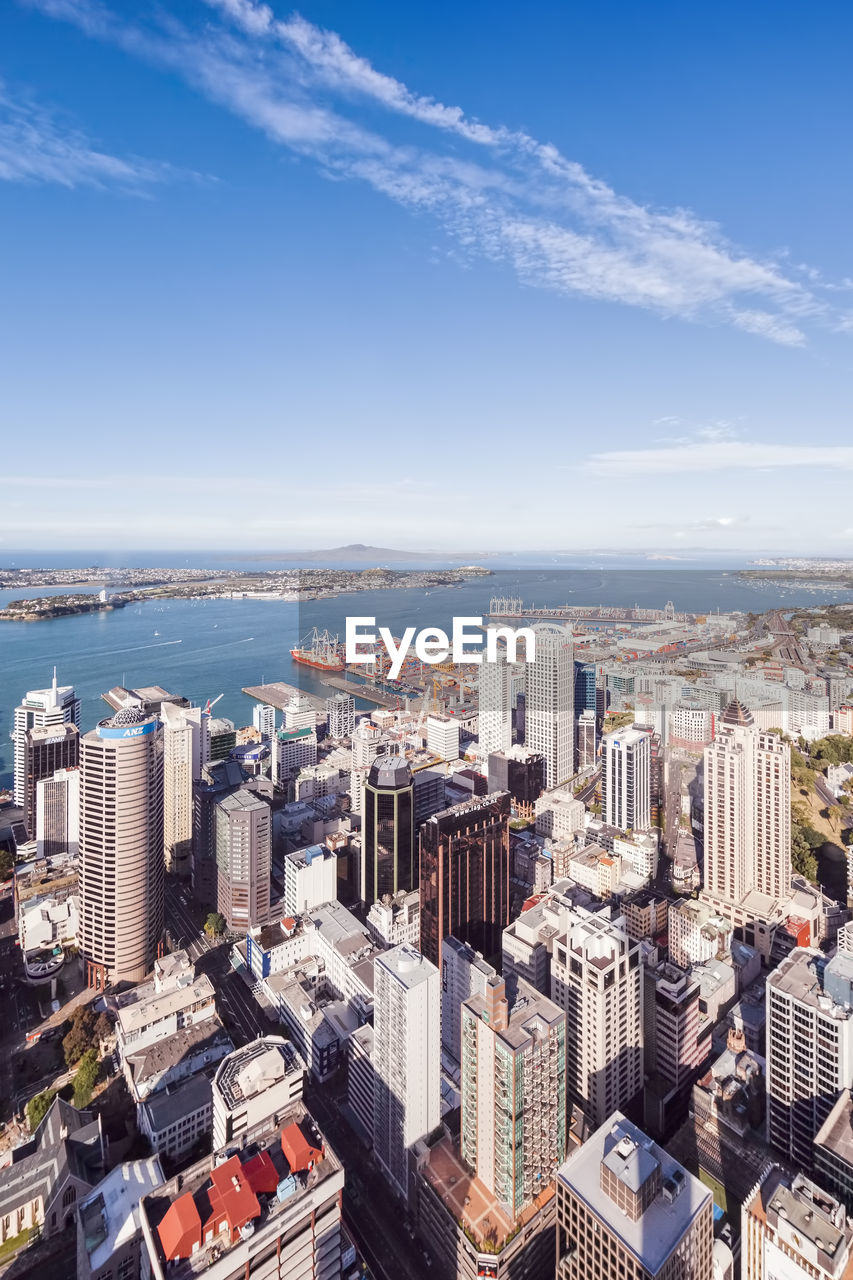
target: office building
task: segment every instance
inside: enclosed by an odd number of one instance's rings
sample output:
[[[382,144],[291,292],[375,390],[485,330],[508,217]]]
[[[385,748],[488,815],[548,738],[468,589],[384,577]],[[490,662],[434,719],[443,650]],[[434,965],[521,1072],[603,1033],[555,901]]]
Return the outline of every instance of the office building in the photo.
[[[37,790],[39,782],[52,777],[57,770],[76,769],[79,759],[79,730],[74,723],[63,723],[37,726],[25,731],[23,758],[24,785],[23,816],[28,836],[31,840],[39,838],[37,819]]]
[[[284,908],[287,915],[298,916],[324,903],[337,899],[337,855],[326,845],[315,844],[285,855],[283,860],[284,874]]]
[[[692,1090],[693,1129],[698,1167],[723,1185],[729,1195],[742,1203],[758,1180],[768,1161],[768,1149],[764,1138],[765,1094],[764,1061],[759,1055],[746,1049],[743,1033],[730,1028],[726,1048],[697,1079]]]
[[[801,1173],[791,1174],[771,1164],[742,1207],[741,1222],[741,1280],[840,1280],[850,1271],[853,1223],[847,1218],[844,1205]]]
[[[217,900],[216,821],[218,801],[242,787],[249,785],[249,776],[237,761],[229,759],[203,765],[200,778],[193,788],[192,887],[194,899],[213,907]]]
[[[536,827],[536,834],[555,841],[566,840],[571,841],[575,834],[584,829],[587,812],[583,801],[574,797],[569,789],[546,792],[534,804]]]
[[[451,934],[488,956],[496,955],[500,949],[502,929],[509,923],[510,894],[509,827],[511,804],[510,794],[503,792],[461,803],[433,816],[420,828],[420,880],[421,948],[433,964],[439,965],[441,941]]]
[[[90,984],[102,986],[119,981],[139,982],[152,969],[162,940],[164,916],[163,809],[163,747],[160,721],[127,707],[81,738],[80,889],[81,903],[80,941]]]
[[[573,708],[575,719],[579,719],[586,713],[591,713],[594,718],[596,713],[597,675],[595,663],[574,660],[574,699]]]
[[[145,1251],[142,1274],[154,1280],[185,1280],[203,1274],[206,1280],[244,1280],[248,1276],[271,1280],[334,1280],[341,1275],[341,1204],[344,1181],[343,1167],[301,1102],[296,1102],[257,1141],[254,1153],[242,1151],[213,1166],[208,1156],[141,1200],[140,1212]]]
[[[814,1139],[828,1117],[842,1089],[849,1087],[853,1075],[853,956],[840,952],[829,962],[821,951],[797,947],[769,974],[766,987],[767,1137],[770,1144],[785,1158],[806,1171],[813,1167]]]
[[[268,922],[270,914],[272,825],[272,814],[269,804],[259,796],[242,787],[221,798],[216,805],[217,906],[229,929],[247,930]]]
[[[495,662],[482,662],[480,667],[478,691],[478,738],[480,754],[484,760],[490,753],[507,750],[512,744],[513,681],[513,666],[507,662],[506,650],[503,645],[498,645]]]
[[[557,1175],[557,1280],[599,1280],[626,1276],[634,1280],[712,1280],[713,1200],[709,1190],[617,1110],[570,1156]]]
[[[209,713],[205,713],[203,717],[205,722],[204,728],[206,755],[205,763],[210,762],[216,762],[227,758],[237,744],[237,737],[235,725],[232,720],[222,717],[211,717]]]
[[[272,776],[277,789],[286,790],[289,782],[304,768],[317,764],[317,739],[315,727],[302,726],[297,728],[284,727],[278,730],[273,743],[272,758]]]
[[[181,1161],[188,1157],[196,1146],[209,1141],[212,1128],[212,1098],[210,1078],[200,1070],[179,1082],[154,1092],[137,1106],[137,1127],[140,1134],[147,1138],[152,1151],[170,1161]]]
[[[509,791],[513,809],[518,817],[533,818],[536,802],[544,791],[545,779],[545,761],[543,756],[529,748],[517,744],[503,751],[493,753],[488,756],[488,792]]]
[[[358,897],[367,905],[387,895],[414,888],[418,882],[415,843],[414,785],[411,768],[405,757],[397,754],[387,754],[376,757],[371,765],[364,791],[361,857]]]
[[[220,1061],[212,1078],[213,1132],[212,1145],[214,1153],[233,1147],[245,1147],[277,1124],[294,1102],[302,1098],[306,1069],[305,1064],[290,1041],[276,1035],[258,1038],[243,1047],[236,1049]]]
[[[256,703],[253,708],[253,726],[260,735],[262,741],[269,743],[273,741],[276,729],[276,710],[274,706],[263,703]]]
[[[535,661],[526,664],[524,745],[543,755],[546,763],[545,785],[548,790],[568,780],[574,774],[574,676],[573,645],[571,629],[543,622],[534,627],[536,639]]]
[[[485,996],[488,981],[497,976],[495,968],[484,960],[483,956],[470,946],[451,935],[442,939],[441,946],[441,1036],[442,1050],[455,1064],[459,1064],[461,1055],[460,1038],[462,1004],[472,996]]]
[[[377,956],[374,966],[375,1005],[374,1018],[374,1154],[397,1195],[408,1203],[410,1195],[410,1153],[416,1142],[429,1136],[440,1123],[440,990],[439,971],[427,958],[406,944]]]
[[[591,1125],[600,1125],[614,1111],[627,1105],[639,1092],[643,1083],[642,1002],[640,960],[640,944],[629,938],[620,919],[613,920],[578,909],[565,917],[566,933],[554,939],[551,969],[551,1000],[566,1013],[566,1076],[569,1101],[580,1105]]]
[[[41,779],[36,786],[36,824],[37,856],[41,859],[63,854],[76,856],[79,850],[80,778],[80,767],[58,769],[52,776]]]
[[[386,895],[383,899],[372,904],[366,918],[366,925],[371,935],[381,947],[388,948],[407,943],[416,949],[420,950],[420,922],[419,889],[408,891],[401,891],[394,895]]]
[[[651,735],[634,728],[627,728],[606,734],[601,741],[601,772],[602,818],[606,824],[624,831],[647,831],[651,824]]]
[[[429,715],[426,722],[427,736],[427,750],[441,760],[452,761],[459,759],[460,754],[459,745],[460,727],[458,721],[449,716]]]
[[[548,999],[521,980],[508,1000],[504,979],[495,974],[487,979],[484,993],[471,996],[461,1005],[461,1157],[513,1219],[553,1180],[565,1154],[566,1134],[565,1055],[566,1015]]]
[[[28,691],[21,703],[14,711],[12,732],[14,767],[14,803],[23,808],[26,800],[26,765],[25,744],[27,731],[37,728],[55,727],[67,724],[80,725],[80,702],[75,693],[73,686],[57,686],[55,668],[51,688]]]
[[[355,698],[345,693],[341,692],[326,700],[327,731],[329,737],[336,741],[351,738],[355,728]]]
[[[76,1221],[77,1241],[76,1280],[133,1280],[140,1275],[142,1237],[139,1216],[140,1201],[163,1184],[165,1180],[159,1157],[155,1155],[146,1159],[123,1162],[115,1167],[79,1204]]]
[[[843,1202],[849,1215],[853,1212],[853,1105],[849,1086],[841,1092],[832,1110],[816,1136],[814,1146],[814,1169],[818,1180]]]
[[[201,777],[203,738],[202,726],[203,714],[202,709],[185,707],[170,703],[163,703],[161,713],[163,729],[164,817],[164,856],[166,869],[185,878],[190,878],[193,829],[193,786]]]
[[[789,893],[791,884],[790,748],[775,735],[756,730],[751,712],[738,702],[731,702],[721,716],[715,740],[706,747],[704,755],[705,798],[704,811],[705,888],[708,899],[737,904],[752,890],[776,901]]]
[[[595,766],[598,750],[597,714],[593,711],[583,711],[577,718],[575,724],[575,765],[578,772],[590,769]]]

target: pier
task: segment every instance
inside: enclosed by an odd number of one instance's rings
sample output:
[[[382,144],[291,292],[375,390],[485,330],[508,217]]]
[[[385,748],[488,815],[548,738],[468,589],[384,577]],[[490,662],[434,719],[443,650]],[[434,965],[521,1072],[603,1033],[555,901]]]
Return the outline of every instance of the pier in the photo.
[[[284,682],[276,682],[257,686],[243,687],[242,692],[256,701],[269,704],[281,712],[293,698],[302,698],[309,702],[322,720],[326,719],[325,699],[297,687]]]
[[[403,700],[403,695],[391,695],[368,684],[357,683],[338,676],[326,676],[321,678],[321,683],[329,687],[388,709],[395,710]]]

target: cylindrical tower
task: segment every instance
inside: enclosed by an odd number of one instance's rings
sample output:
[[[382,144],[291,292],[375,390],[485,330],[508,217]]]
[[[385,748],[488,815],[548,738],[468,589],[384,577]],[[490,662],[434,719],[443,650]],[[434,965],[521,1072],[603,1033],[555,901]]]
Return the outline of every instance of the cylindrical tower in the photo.
[[[163,730],[157,717],[147,717],[136,708],[127,708],[101,723],[81,739],[80,883],[81,899],[80,937],[91,986],[120,981],[138,982],[151,971],[163,933],[164,909],[163,807]]]

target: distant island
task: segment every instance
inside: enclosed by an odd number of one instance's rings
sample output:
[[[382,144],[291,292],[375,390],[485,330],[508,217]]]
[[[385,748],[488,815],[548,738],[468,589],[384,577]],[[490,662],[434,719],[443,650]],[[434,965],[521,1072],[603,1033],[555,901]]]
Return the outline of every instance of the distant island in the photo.
[[[493,574],[491,570],[474,564],[454,568],[421,570],[389,569],[383,566],[356,570],[322,569],[294,569],[271,571],[224,571],[213,575],[210,571],[195,569],[124,569],[99,572],[97,568],[74,572],[74,585],[96,585],[110,575],[100,594],[69,591],[60,595],[26,597],[9,603],[0,613],[0,620],[29,622],[123,608],[130,604],[155,599],[241,598],[286,600],[296,603],[333,597],[341,594],[383,589],[431,589]],[[61,581],[52,582],[50,569],[0,571],[0,586],[6,589],[66,585],[68,570],[54,571]]]

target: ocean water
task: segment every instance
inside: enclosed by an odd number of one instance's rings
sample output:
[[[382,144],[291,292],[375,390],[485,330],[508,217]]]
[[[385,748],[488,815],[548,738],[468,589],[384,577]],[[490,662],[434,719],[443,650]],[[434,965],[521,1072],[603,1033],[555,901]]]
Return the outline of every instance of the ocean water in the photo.
[[[12,775],[10,729],[13,709],[27,690],[49,686],[55,664],[59,683],[73,684],[82,702],[81,728],[85,731],[110,712],[100,695],[114,685],[160,685],[200,705],[223,694],[214,711],[240,725],[251,723],[252,701],[240,691],[244,686],[281,680],[326,697],[330,692],[311,669],[293,663],[289,650],[316,625],[343,636],[346,615],[372,616],[398,636],[408,626],[449,626],[453,615],[486,616],[492,595],[520,596],[527,605],[595,604],[660,607],[672,599],[677,609],[695,612],[787,608],[852,598],[853,594],[762,586],[721,570],[540,570],[502,570],[459,586],[349,593],[328,600],[300,603],[255,600],[151,601],[116,610],[30,623],[0,622],[0,785],[10,786]],[[9,598],[33,593],[0,592],[0,607]]]

